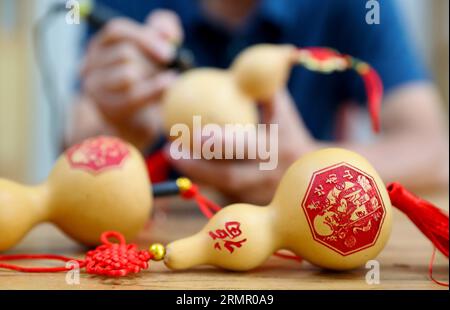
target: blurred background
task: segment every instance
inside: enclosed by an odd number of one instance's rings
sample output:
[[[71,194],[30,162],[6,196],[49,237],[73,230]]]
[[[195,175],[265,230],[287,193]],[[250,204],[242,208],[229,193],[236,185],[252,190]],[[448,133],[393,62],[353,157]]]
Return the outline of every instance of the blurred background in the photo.
[[[33,40],[33,25],[56,0],[0,0],[0,176],[28,183],[35,183],[45,179],[57,154],[48,132],[51,123],[49,107],[44,92],[41,77],[38,71]],[[444,99],[445,109],[448,112],[449,89],[449,0],[396,0],[404,22],[415,46],[426,62]],[[64,14],[53,20],[44,39],[39,41],[40,49],[47,53],[47,58],[51,60],[51,72],[55,87],[60,95],[59,104],[63,106],[69,105],[73,99],[76,81],[77,69],[80,60],[79,45],[85,30],[83,23],[79,25],[67,25]]]

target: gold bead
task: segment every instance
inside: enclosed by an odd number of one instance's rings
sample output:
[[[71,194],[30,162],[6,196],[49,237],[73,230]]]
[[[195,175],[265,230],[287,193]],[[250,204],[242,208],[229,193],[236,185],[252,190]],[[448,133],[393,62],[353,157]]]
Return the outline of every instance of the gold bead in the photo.
[[[187,178],[181,177],[183,178],[178,178],[176,181],[176,183],[181,192],[185,191],[190,189],[192,185],[191,181]]]
[[[81,2],[79,6],[79,12],[80,16],[84,18],[85,17],[89,16],[89,15],[93,10],[93,4],[91,0],[88,0]]]
[[[165,248],[162,244],[158,243],[154,243],[156,244],[152,244],[149,249],[149,252],[153,255],[152,260],[157,261],[159,261],[163,259],[165,255]]]
[[[367,63],[361,62],[359,62],[356,66],[356,70],[358,73],[362,75],[367,73],[370,69],[370,67]]]

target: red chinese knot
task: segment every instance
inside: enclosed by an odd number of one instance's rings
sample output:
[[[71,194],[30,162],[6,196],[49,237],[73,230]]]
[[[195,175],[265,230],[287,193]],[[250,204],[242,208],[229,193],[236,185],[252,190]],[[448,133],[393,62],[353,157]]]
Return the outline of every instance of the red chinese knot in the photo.
[[[135,244],[126,244],[124,236],[116,232],[106,232],[102,234],[101,239],[103,245],[98,246],[95,250],[90,251],[86,254],[85,263],[85,268],[88,273],[115,277],[125,276],[132,273],[137,273],[144,269],[148,269],[148,261],[152,258],[152,254],[147,251],[140,251]],[[113,237],[120,241],[118,243],[112,243],[107,239]]]
[[[302,203],[302,208],[306,215],[313,238],[324,245],[344,256],[360,251],[371,246],[376,242],[384,220],[385,212],[383,201],[373,178],[362,171],[346,163],[342,163],[323,169],[314,173]]]

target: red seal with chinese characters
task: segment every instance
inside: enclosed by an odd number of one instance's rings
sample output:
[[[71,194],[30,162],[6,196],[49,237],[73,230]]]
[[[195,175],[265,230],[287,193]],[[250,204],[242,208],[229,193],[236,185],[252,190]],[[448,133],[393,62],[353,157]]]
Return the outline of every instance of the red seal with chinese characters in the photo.
[[[220,251],[224,248],[229,252],[232,253],[234,252],[235,248],[239,248],[248,240],[245,238],[240,238],[242,234],[240,227],[240,223],[236,221],[230,221],[225,223],[224,229],[217,229],[214,231],[209,231],[209,236],[215,241],[214,248]]]
[[[354,253],[374,245],[381,230],[386,211],[376,184],[371,176],[356,168],[346,163],[342,163],[323,169],[314,173],[311,179],[305,196],[301,205],[309,224],[313,239],[344,256]]]
[[[101,136],[96,138],[88,139],[79,144],[72,146],[66,153],[66,157],[71,167],[73,168],[85,170],[89,172],[96,173],[112,168],[121,166],[124,160],[129,154],[129,149],[126,144],[117,138]]]

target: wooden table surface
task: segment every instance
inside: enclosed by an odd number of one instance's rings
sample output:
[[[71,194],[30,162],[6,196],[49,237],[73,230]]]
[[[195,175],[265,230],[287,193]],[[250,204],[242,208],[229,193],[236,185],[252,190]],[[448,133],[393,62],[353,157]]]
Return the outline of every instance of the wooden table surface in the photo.
[[[0,270],[0,289],[123,289],[294,289],[429,289],[433,290],[449,289],[432,283],[428,277],[428,266],[433,248],[428,241],[404,215],[395,210],[392,235],[385,249],[377,258],[380,264],[380,285],[368,285],[365,280],[367,270],[363,267],[354,271],[338,272],[324,271],[306,262],[299,263],[295,261],[272,257],[261,267],[253,271],[241,273],[221,270],[211,267],[200,267],[186,271],[170,271],[160,262],[151,262],[150,268],[135,276],[118,279],[107,279],[81,273],[79,285],[67,285],[65,273],[41,274],[31,274]],[[144,248],[154,241],[165,243],[188,235],[200,229],[207,220],[202,217],[174,210],[167,212],[156,212],[154,219],[135,241]],[[53,226],[49,224],[42,224],[34,229],[18,246],[7,253],[54,253],[81,258],[86,249],[67,238]],[[438,252],[434,266],[434,277],[448,282],[449,261]],[[426,195],[427,198],[448,211],[448,191]],[[42,261],[38,263],[53,266],[58,263],[47,261]],[[19,262],[25,265],[37,265],[30,262]]]

